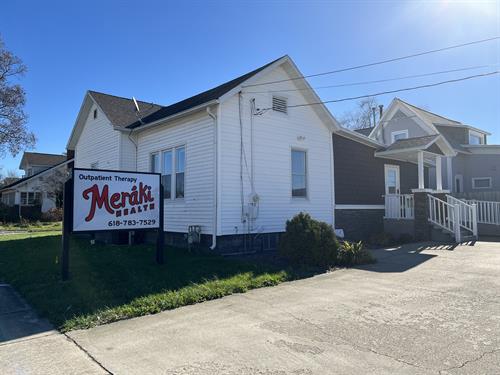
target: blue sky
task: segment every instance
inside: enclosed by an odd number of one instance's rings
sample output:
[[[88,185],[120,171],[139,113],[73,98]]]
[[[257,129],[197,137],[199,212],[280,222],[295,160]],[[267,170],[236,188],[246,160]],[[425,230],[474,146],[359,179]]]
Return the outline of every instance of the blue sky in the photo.
[[[247,1],[100,1],[88,0],[79,2],[57,1],[13,1],[3,3],[0,18],[0,32],[8,48],[23,59],[29,70],[21,81],[27,92],[26,110],[29,115],[29,126],[38,136],[36,151],[59,153],[63,152],[86,90],[90,89],[162,104],[170,104],[233,78],[285,54],[290,55],[304,74],[311,74],[500,35],[500,1]],[[500,143],[500,77],[496,76],[435,88],[397,94],[400,98],[438,113],[492,132],[489,143]],[[381,66],[310,79],[310,83],[315,86],[379,79],[480,65],[498,65],[500,61],[500,45],[497,41]],[[417,79],[360,86],[317,90],[322,99],[327,100],[429,83],[498,69],[498,67]],[[0,163],[4,171],[18,168],[21,154],[14,158],[8,155]],[[329,105],[334,117],[354,107],[354,101]],[[394,95],[378,97],[380,103],[387,105]]]

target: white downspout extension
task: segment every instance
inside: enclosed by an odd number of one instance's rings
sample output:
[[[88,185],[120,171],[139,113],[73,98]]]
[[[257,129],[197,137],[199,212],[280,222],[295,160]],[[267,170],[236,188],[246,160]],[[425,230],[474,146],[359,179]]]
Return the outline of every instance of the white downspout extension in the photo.
[[[331,182],[332,200],[332,208],[333,212],[332,219],[332,225],[335,230],[336,225],[335,221],[336,217],[335,212],[335,170],[334,162],[335,162],[334,150],[333,141],[334,133],[330,131],[330,151],[331,175],[330,184]]]
[[[217,159],[218,155],[217,148],[217,135],[218,125],[217,127],[218,118],[210,109],[210,107],[207,107],[206,110],[208,114],[214,121],[214,194],[213,198],[214,204],[212,231],[213,231],[212,240],[212,244],[210,247],[211,251],[215,249],[217,244],[217,221],[218,219],[217,214],[218,206],[217,202],[218,192],[217,186],[218,178],[218,163]]]

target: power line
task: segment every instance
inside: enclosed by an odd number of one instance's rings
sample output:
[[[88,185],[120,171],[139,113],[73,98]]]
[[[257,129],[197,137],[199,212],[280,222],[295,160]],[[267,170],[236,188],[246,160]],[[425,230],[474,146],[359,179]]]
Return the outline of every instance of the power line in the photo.
[[[339,99],[330,100],[304,104],[288,105],[287,108],[291,108],[309,106],[347,101],[389,94],[406,91],[410,91],[425,88],[433,87],[446,84],[459,82],[476,78],[491,76],[495,75],[500,73],[500,71],[494,71],[492,72],[486,73],[469,76],[451,80],[444,81],[423,85],[393,90],[352,97],[348,97]],[[271,110],[272,106],[268,108],[260,109],[260,111],[264,111]]]
[[[368,84],[379,83],[402,80],[414,78],[418,78],[437,75],[449,73],[457,72],[480,69],[490,67],[497,66],[499,65],[483,65],[481,66],[474,66],[442,71],[412,75],[377,80],[365,81],[350,83],[343,83],[334,85],[330,85],[313,87],[313,89],[321,89],[343,87],[364,85]],[[283,92],[304,91],[310,90],[310,88],[303,88],[299,89],[287,89],[279,90],[257,91],[244,91],[244,93],[248,94],[275,93]]]
[[[459,44],[432,50],[421,52],[399,57],[388,59],[370,63],[354,66],[339,69],[325,72],[291,78],[248,85],[243,85],[242,88],[248,87],[252,87],[271,84],[308,78],[338,73],[348,71],[394,62],[435,53],[463,47],[487,42],[500,39],[500,36],[496,36],[490,38]]]

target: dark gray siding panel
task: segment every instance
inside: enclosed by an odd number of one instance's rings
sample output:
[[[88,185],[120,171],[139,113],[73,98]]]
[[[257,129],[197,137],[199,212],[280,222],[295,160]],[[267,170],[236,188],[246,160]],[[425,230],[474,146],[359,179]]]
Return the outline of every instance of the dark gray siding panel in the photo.
[[[384,222],[383,218],[384,214],[384,210],[343,210],[336,209],[335,212],[335,227],[338,229],[343,229],[344,231],[345,238],[351,240],[362,240],[367,241],[373,235],[378,234],[384,231]]]
[[[385,188],[384,165],[389,164],[400,165],[401,193],[410,193],[411,189],[418,188],[418,169],[416,165],[409,163],[388,159],[376,158],[374,155],[375,149],[344,137],[334,134],[333,139],[335,178],[335,196],[336,204],[357,204],[362,205],[383,204],[383,197]]]

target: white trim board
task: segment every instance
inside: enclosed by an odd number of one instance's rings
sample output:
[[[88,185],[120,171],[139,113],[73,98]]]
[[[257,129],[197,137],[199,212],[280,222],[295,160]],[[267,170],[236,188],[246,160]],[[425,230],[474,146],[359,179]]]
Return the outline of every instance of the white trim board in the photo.
[[[346,204],[337,204],[339,205],[335,205],[335,209],[342,210],[382,210],[386,209],[384,204],[376,205],[366,205]]]

